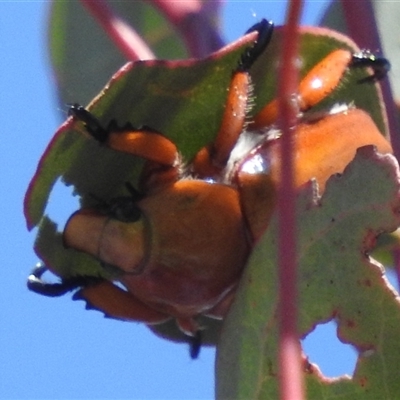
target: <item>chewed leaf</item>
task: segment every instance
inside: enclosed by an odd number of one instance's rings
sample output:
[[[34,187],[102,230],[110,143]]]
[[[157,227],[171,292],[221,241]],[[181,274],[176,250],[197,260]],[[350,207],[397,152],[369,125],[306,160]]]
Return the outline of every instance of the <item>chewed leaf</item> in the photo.
[[[346,377],[332,381],[324,378],[317,368],[305,363],[307,399],[327,399],[339,394],[341,399],[400,398],[400,382],[398,378],[400,343],[398,336],[400,329],[400,302],[397,294],[384,277],[383,267],[368,255],[378,234],[395,230],[399,224],[400,190],[398,163],[391,155],[380,156],[369,146],[360,149],[342,175],[330,177],[322,197],[318,197],[316,185],[308,185],[299,192],[297,200],[297,216],[299,304],[299,328],[302,336],[308,334],[319,323],[335,317],[340,339],[353,345],[359,353],[356,369],[352,378]],[[277,220],[275,216],[269,228],[253,252],[229,315],[224,322],[217,363],[217,398],[250,398],[255,399],[278,398],[278,371],[277,356],[278,352],[277,275]]]
[[[397,230],[388,234],[382,235],[378,237],[376,246],[373,252],[373,257],[386,266],[396,266],[395,254],[400,248],[400,229]]]
[[[190,160],[200,148],[213,141],[220,123],[232,70],[236,67],[244,48],[253,42],[255,35],[251,34],[205,59],[172,62],[164,61],[153,61],[129,63],[116,74],[103,91],[92,103],[89,108],[105,127],[114,119],[122,126],[129,122],[136,127],[146,125],[160,132],[175,142],[186,160]],[[38,225],[43,217],[47,201],[54,184],[60,177],[67,184],[73,186],[83,205],[92,205],[95,198],[106,200],[126,193],[125,182],[136,185],[144,160],[102,147],[87,135],[80,123],[68,120],[56,133],[41,159],[36,173],[29,187],[25,200],[25,213],[29,229]],[[372,84],[360,84],[360,79],[369,73],[364,69],[356,68],[348,71],[343,82],[327,100],[322,102],[321,107],[328,108],[340,100],[364,109],[370,114],[381,132],[386,134],[385,115],[379,107],[380,95],[378,87]],[[275,96],[277,58],[280,50],[281,30],[276,28],[271,44],[251,69],[255,99],[252,115]],[[320,28],[302,28],[301,54],[303,75],[320,60],[335,48],[356,49],[347,38]],[[44,260],[61,260],[64,252],[65,259],[71,259],[55,231],[48,245],[41,239],[51,237],[41,231],[49,224],[42,224],[39,228],[37,248],[39,256]],[[69,270],[58,261],[48,266],[55,272],[63,276],[74,275],[82,273],[79,259],[72,258]],[[49,257],[50,248],[56,242],[59,253],[56,257]],[[100,264],[94,275],[105,274]]]

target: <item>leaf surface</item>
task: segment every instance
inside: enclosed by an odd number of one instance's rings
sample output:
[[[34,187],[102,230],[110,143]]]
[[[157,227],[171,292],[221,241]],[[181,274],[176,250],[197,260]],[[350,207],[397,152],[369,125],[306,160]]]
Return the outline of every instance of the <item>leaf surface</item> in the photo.
[[[390,155],[377,155],[371,146],[360,148],[355,159],[349,165],[341,176],[332,176],[328,182],[323,196],[319,197],[316,186],[310,183],[299,192],[297,200],[297,229],[298,247],[297,251],[299,292],[299,329],[303,337],[312,331],[317,324],[334,318],[338,325],[338,336],[343,342],[353,344],[359,353],[356,369],[352,378],[346,377],[333,381],[323,377],[316,366],[304,361],[308,399],[392,399],[400,397],[400,382],[398,375],[400,344],[398,337],[400,330],[400,303],[398,295],[385,278],[383,268],[368,255],[374,244],[374,239],[377,234],[394,230],[399,225],[400,187],[397,161]],[[233,398],[272,399],[278,398],[278,335],[277,220],[275,216],[266,233],[254,250],[243,277],[233,305],[224,323],[217,356],[217,399]]]

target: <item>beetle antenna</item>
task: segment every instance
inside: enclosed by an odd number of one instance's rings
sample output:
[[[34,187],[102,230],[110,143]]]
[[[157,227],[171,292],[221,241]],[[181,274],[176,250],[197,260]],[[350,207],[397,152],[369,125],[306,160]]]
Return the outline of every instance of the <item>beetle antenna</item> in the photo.
[[[80,276],[66,279],[62,279],[61,283],[50,283],[46,282],[41,279],[42,275],[49,269],[46,266],[39,264],[31,273],[28,278],[27,283],[28,289],[38,294],[50,297],[58,297],[63,295],[70,291],[77,289],[100,280],[100,278],[90,277],[86,277]]]
[[[82,106],[78,103],[74,103],[69,105],[68,115],[73,117],[82,122],[83,122],[89,134],[95,139],[101,143],[103,143],[107,141],[109,135],[109,131],[103,128],[99,121],[95,116]]]
[[[258,37],[254,44],[245,51],[242,55],[239,61],[237,71],[248,71],[253,64],[256,60],[263,52],[271,41],[272,35],[274,28],[273,22],[262,19],[260,22],[252,26],[246,33],[250,33],[254,31],[258,31]]]

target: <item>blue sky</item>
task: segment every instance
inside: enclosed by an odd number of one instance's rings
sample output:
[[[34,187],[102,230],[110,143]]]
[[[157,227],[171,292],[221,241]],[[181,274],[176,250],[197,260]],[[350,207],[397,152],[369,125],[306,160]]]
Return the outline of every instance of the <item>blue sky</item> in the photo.
[[[186,346],[174,344],[156,337],[145,326],[106,319],[100,313],[85,311],[82,302],[72,302],[69,296],[52,300],[30,293],[25,285],[27,275],[38,260],[32,249],[34,234],[27,232],[22,212],[23,196],[41,154],[61,120],[55,96],[55,89],[46,49],[46,21],[49,3],[38,1],[0,1],[0,45],[1,53],[0,74],[1,88],[0,95],[1,133],[0,156],[3,169],[0,180],[3,196],[0,207],[3,220],[0,230],[1,253],[0,330],[0,399],[17,399],[47,398],[68,399],[76,398],[95,399],[104,398],[159,399],[213,399],[214,349],[203,349],[198,360],[191,360]],[[281,1],[227,1],[224,12],[225,35],[230,40],[237,38],[259,18],[266,17],[282,23],[285,3]],[[51,211],[67,217],[72,209],[67,200],[70,192],[65,190],[52,199]],[[312,23],[327,3],[312,1],[305,10],[305,22]],[[332,357],[340,351],[334,351],[325,371],[332,375],[339,373],[339,364]],[[328,336],[334,334],[331,330],[321,333],[324,344],[320,351],[326,354]],[[313,352],[318,350],[315,342],[311,347]]]

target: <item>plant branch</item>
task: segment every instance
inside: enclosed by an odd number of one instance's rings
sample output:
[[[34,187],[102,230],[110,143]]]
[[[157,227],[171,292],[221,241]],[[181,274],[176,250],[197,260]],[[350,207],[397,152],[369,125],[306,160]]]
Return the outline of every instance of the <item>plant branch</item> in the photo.
[[[175,27],[181,34],[186,44],[190,56],[197,58],[204,57],[219,49],[225,44],[221,37],[218,18],[221,0],[204,1],[198,0],[177,1],[161,0],[153,0],[152,2]]]
[[[104,0],[81,0],[82,3],[103,28],[110,38],[113,40],[117,47],[124,55],[128,60],[133,61],[145,59],[155,59],[155,56],[151,50],[135,30],[122,19],[116,15]]]
[[[304,398],[304,393],[302,377],[301,358],[299,339],[297,331],[297,286],[296,221],[294,176],[293,143],[297,121],[298,107],[295,95],[298,90],[298,51],[299,39],[298,24],[301,16],[302,0],[291,0],[287,14],[287,18],[284,30],[282,53],[280,62],[278,95],[279,107],[279,124],[282,132],[280,156],[282,160],[280,175],[280,184],[278,190],[279,236],[279,268],[280,340],[279,344],[280,386],[281,400],[288,400],[293,399],[300,400]]]

